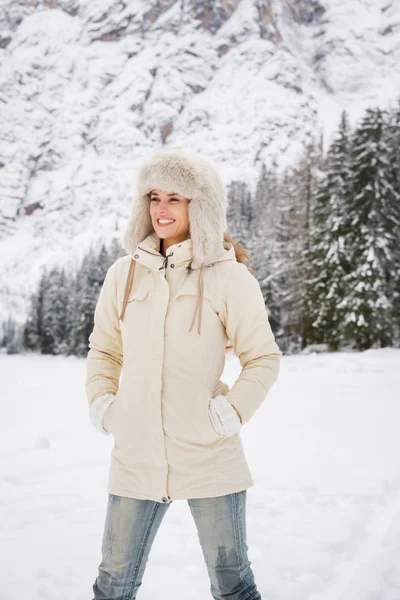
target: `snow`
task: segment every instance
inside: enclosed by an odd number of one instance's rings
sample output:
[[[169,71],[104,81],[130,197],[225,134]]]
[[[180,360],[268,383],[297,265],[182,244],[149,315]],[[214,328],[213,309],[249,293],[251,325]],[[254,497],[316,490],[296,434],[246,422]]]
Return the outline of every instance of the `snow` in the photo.
[[[243,427],[241,435],[255,483],[248,491],[247,528],[249,555],[262,598],[276,600],[397,600],[400,596],[400,570],[398,559],[400,548],[400,449],[399,423],[400,349],[380,349],[358,353],[314,354],[283,357],[280,378],[250,422]],[[2,562],[1,599],[89,600],[101,555],[101,542],[106,508],[108,464],[113,439],[101,435],[90,425],[84,388],[85,359],[32,355],[0,356],[2,375],[0,437],[0,554]],[[153,545],[140,594],[140,600],[197,600],[210,597],[208,578],[194,524],[186,500],[172,502]],[[238,360],[229,350],[223,380],[231,386],[241,370]]]

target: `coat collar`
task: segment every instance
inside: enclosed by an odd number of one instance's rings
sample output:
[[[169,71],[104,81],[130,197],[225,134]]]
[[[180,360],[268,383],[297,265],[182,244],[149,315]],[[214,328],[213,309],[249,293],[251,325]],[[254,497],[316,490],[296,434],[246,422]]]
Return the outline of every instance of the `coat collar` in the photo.
[[[138,244],[132,256],[151,270],[156,271],[162,267],[166,257],[160,253],[160,238],[154,231]],[[187,267],[190,265],[192,270],[199,269],[201,264],[193,255],[193,243],[191,237],[185,240],[170,246],[167,251],[167,256],[173,256],[174,263],[178,267]],[[215,254],[213,262],[203,265],[206,267],[212,267],[217,262],[221,262],[227,260],[236,260],[233,245],[227,242],[222,242],[220,252]]]

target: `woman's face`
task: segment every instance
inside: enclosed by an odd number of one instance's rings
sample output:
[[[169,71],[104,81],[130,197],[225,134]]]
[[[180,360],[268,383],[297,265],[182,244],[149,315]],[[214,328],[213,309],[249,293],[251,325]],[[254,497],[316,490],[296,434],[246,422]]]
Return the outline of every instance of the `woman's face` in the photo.
[[[153,189],[150,193],[150,213],[153,227],[157,235],[162,239],[167,239],[175,243],[181,242],[190,237],[188,207],[190,200],[175,193],[168,193],[160,189]]]

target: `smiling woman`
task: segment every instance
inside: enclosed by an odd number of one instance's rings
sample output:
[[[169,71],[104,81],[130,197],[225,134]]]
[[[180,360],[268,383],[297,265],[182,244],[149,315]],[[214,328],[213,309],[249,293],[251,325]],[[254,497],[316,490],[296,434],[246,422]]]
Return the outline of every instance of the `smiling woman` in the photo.
[[[262,293],[257,280],[242,261],[243,256],[226,232],[227,199],[224,186],[216,169],[202,156],[166,149],[152,155],[139,167],[136,194],[124,239],[128,255],[117,260],[108,270],[96,307],[93,331],[89,338],[86,389],[93,420],[99,430],[114,437],[108,486],[109,498],[103,541],[103,558],[94,587],[95,599],[134,600],[140,586],[152,543],[165,512],[172,501],[186,499],[192,511],[209,574],[212,594],[216,600],[228,597],[233,600],[260,599],[247,553],[246,536],[246,490],[254,485],[239,434],[243,425],[251,419],[278,377],[281,354],[272,333]],[[243,369],[231,389],[221,379],[225,365],[225,349],[229,339]]]
[[[150,201],[150,212],[152,223],[154,230],[161,240],[160,250],[165,254],[166,250],[172,245],[184,241],[190,237],[190,227],[188,210],[188,206],[190,199],[182,197],[176,193],[169,193],[159,189],[152,189],[149,195]]]

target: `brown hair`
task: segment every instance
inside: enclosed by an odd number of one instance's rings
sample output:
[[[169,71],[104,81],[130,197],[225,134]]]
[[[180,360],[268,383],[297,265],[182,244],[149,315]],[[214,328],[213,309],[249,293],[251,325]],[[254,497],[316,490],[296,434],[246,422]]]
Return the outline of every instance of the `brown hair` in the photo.
[[[249,262],[249,257],[248,252],[244,246],[234,241],[226,231],[224,234],[224,241],[232,244],[235,252],[236,260],[241,263],[245,264],[251,273],[254,275],[254,270],[250,267]]]

